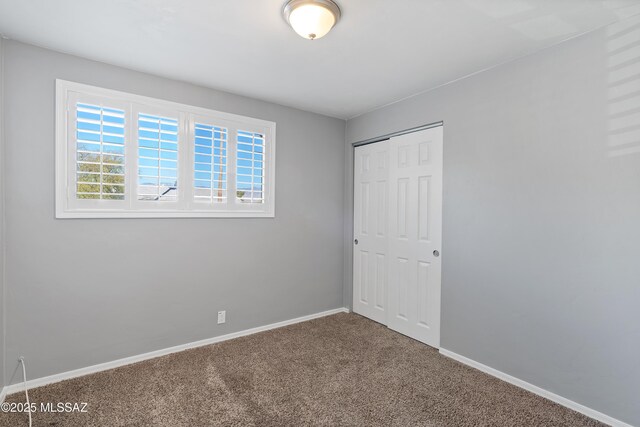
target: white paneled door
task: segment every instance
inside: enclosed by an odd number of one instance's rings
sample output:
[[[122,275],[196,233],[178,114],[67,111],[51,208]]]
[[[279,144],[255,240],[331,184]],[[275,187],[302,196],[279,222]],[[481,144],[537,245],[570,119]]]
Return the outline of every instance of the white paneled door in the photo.
[[[440,333],[440,312],[442,213],[443,127],[437,127],[396,137],[389,140],[356,148],[354,182],[354,311],[386,325],[390,328],[434,347],[439,347]]]
[[[357,147],[355,151],[354,190],[354,283],[353,306],[354,311],[386,325],[388,265],[387,251],[388,243],[388,217],[389,141],[383,141],[378,143]]]

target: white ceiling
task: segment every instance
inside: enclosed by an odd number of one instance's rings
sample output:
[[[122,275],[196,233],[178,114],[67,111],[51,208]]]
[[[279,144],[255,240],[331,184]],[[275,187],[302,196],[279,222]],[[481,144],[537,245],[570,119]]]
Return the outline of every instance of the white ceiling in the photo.
[[[285,23],[280,14],[282,0],[0,0],[0,33],[10,38],[92,59],[341,118],[348,118],[549,46],[568,38],[640,12],[640,0],[338,0],[344,17],[330,34],[319,40],[309,41],[297,36]]]

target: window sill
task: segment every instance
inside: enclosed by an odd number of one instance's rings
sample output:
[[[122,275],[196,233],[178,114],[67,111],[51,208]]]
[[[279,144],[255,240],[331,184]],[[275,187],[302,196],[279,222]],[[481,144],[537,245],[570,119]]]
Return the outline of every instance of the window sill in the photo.
[[[275,218],[275,213],[272,211],[251,211],[247,210],[237,211],[161,211],[120,211],[72,210],[74,211],[56,211],[56,219],[100,219],[109,218],[118,219],[169,218]]]

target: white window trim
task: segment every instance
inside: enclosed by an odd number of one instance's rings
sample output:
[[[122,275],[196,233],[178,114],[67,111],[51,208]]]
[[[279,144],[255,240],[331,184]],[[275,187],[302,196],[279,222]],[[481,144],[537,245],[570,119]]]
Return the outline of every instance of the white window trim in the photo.
[[[272,122],[118,91],[57,79],[56,84],[55,208],[56,218],[243,218],[275,217],[275,174],[276,124]],[[69,99],[74,93],[86,97],[112,98],[117,106],[123,103],[132,104],[132,110],[140,105],[150,106],[151,112],[166,109],[180,114],[179,129],[180,138],[179,167],[179,201],[167,208],[152,201],[147,207],[135,199],[134,188],[137,184],[137,139],[131,110],[125,121],[125,135],[129,135],[125,145],[126,163],[125,200],[122,208],[114,207],[114,202],[98,204],[93,202],[93,208],[82,207],[75,197],[75,185],[71,185],[71,167],[75,184],[75,157],[75,132],[70,121]],[[227,204],[207,205],[195,203],[191,199],[193,180],[193,133],[192,124],[195,117],[205,117],[218,126],[227,127]],[[253,131],[264,134],[264,163],[265,173],[263,185],[264,203],[244,204],[236,203],[235,150],[237,130]],[[73,136],[73,148],[70,140]]]

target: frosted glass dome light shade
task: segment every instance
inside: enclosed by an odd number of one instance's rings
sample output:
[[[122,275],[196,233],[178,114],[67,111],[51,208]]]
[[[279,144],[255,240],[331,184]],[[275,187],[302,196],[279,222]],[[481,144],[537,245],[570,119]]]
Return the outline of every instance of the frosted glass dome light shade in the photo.
[[[336,3],[330,0],[291,0],[284,5],[283,14],[285,19],[294,30],[298,34],[302,37],[312,40],[320,38],[326,35],[338,21],[340,17],[340,10]]]

